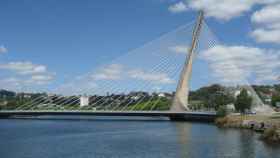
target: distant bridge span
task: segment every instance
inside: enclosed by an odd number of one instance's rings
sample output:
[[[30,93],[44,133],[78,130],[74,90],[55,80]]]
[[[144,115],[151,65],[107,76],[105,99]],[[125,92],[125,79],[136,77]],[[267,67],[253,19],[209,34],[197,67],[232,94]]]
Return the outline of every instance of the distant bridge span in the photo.
[[[131,116],[152,117],[167,117],[171,119],[169,120],[180,121],[203,121],[212,122],[217,116],[215,112],[184,112],[162,111],[146,111],[148,112],[142,111],[0,111],[0,118],[24,117],[43,116],[126,116],[133,117]]]

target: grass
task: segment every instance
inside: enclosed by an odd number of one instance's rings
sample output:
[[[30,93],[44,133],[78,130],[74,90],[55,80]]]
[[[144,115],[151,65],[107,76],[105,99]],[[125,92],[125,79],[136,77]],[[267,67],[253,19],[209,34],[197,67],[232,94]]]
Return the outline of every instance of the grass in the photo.
[[[132,108],[137,111],[138,110],[150,111],[151,110],[169,110],[170,102],[170,101],[164,98],[160,98],[162,99],[157,99],[146,101],[141,102],[133,105],[130,105],[128,108],[128,110],[132,110]]]

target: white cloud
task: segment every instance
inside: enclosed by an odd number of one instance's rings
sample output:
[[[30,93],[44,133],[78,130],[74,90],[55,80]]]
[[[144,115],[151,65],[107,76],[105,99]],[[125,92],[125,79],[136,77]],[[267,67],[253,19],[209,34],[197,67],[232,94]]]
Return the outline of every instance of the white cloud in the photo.
[[[207,17],[213,17],[220,20],[229,20],[235,17],[239,17],[240,16],[246,12],[250,11],[254,5],[259,4],[269,4],[279,2],[279,0],[182,0],[174,5],[171,5],[169,8],[170,12],[172,7],[174,13],[175,11],[180,12],[180,10],[186,11],[188,7],[189,8],[195,10],[201,10],[205,11]],[[175,8],[176,4],[178,5],[177,8],[176,6]]]
[[[137,79],[146,81],[150,81],[155,82],[161,84],[171,84],[175,82],[173,79],[169,78],[167,74],[165,73],[155,73],[145,72],[142,70],[133,70],[128,72],[129,76],[130,77],[134,79]]]
[[[3,80],[2,83],[5,81],[11,84],[12,83],[18,85],[18,84],[27,85],[38,84],[42,85],[43,84],[47,84],[53,80],[54,78],[54,74],[48,71],[46,66],[42,65],[33,64],[32,62],[11,62],[4,64],[0,64],[0,69],[5,70],[11,71],[18,75],[20,75],[19,76],[8,78],[8,80]]]
[[[173,13],[177,13],[184,12],[188,10],[188,8],[184,2],[180,1],[180,2],[174,4],[168,7],[168,10]]]
[[[7,53],[8,51],[8,50],[5,46],[1,45],[0,48],[0,54],[3,53]]]
[[[280,29],[257,29],[252,32],[251,33],[251,37],[253,37],[257,42],[264,43],[273,43],[280,44]]]
[[[12,77],[9,78],[1,79],[1,82],[4,83],[11,83],[15,85],[20,85],[19,82],[20,84],[20,80],[16,78]]]
[[[138,69],[131,69],[127,68],[125,69],[123,65],[117,64],[114,64],[107,66],[99,70],[98,72],[91,75],[91,78],[95,80],[111,80],[130,79],[135,79],[154,82],[161,84],[170,84],[175,82],[170,78],[169,78],[167,74],[163,73],[159,73],[155,72],[156,73],[146,72],[145,71]]]
[[[233,18],[241,16],[245,13],[250,11],[256,5],[260,5],[261,9],[252,14],[251,21],[258,27],[250,33],[250,36],[258,42],[263,43],[271,43],[280,44],[280,0],[223,0],[225,1],[219,0],[182,0],[173,5],[169,6],[169,11],[178,12],[181,10],[185,11],[188,7],[193,10],[204,10],[206,17],[213,17],[219,20],[223,20],[225,21],[230,20]]]
[[[258,11],[257,11],[253,14],[251,18],[252,22],[259,24],[265,25],[265,27],[272,28],[279,28],[280,18],[280,4],[276,5],[269,5],[264,7]]]
[[[219,45],[202,52],[200,57],[208,61],[213,72],[215,76],[223,82],[230,83],[242,83],[251,77],[255,77],[255,82],[272,81],[276,81],[279,75],[280,71],[279,72],[280,66],[280,56],[279,52],[252,47],[240,46],[231,46]]]
[[[42,65],[37,65],[30,62],[9,62],[11,63],[4,64],[0,64],[0,69],[4,69],[14,71],[18,73],[19,74],[25,75],[30,74],[46,73],[47,71],[47,70],[46,66]]]
[[[5,89],[13,90],[18,91],[28,91],[36,89],[36,86],[41,86],[45,85],[49,83],[53,80],[53,76],[49,75],[41,75],[41,76],[23,77],[17,76],[4,78],[0,79],[0,87],[4,88]]]
[[[16,78],[10,77],[8,78],[0,79],[0,85],[2,89],[17,90],[15,91],[21,90],[22,87],[21,80],[20,80]]]
[[[116,80],[121,79],[121,74],[123,69],[122,65],[117,64],[114,64],[110,65],[101,69],[100,71],[95,74],[94,73],[91,77],[96,80]]]
[[[250,10],[252,6],[256,3],[257,0],[222,0],[224,1],[218,0],[192,0],[189,2],[189,6],[194,9],[197,10],[204,10],[206,14],[206,16],[213,17],[214,17],[221,20],[230,20],[231,18],[240,16],[245,12]]]
[[[45,75],[35,75],[31,76],[31,80],[30,78],[29,82],[39,84],[44,84],[48,83],[53,80],[53,76],[51,75],[43,74]]]
[[[251,37],[253,37],[257,42],[264,43],[273,43],[280,44],[280,4],[273,4],[275,5],[270,5],[266,6],[261,9],[257,11],[252,15],[251,20],[254,24],[258,25],[258,28],[254,30],[254,31],[250,33]]]
[[[176,45],[178,46],[169,47],[169,51],[170,50],[178,54],[187,54],[189,49],[189,47],[188,46],[180,45]]]

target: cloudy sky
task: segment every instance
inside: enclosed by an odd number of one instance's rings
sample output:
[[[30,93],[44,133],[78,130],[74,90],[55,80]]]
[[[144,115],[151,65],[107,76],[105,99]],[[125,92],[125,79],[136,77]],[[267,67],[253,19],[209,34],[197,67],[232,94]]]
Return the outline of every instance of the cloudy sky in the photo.
[[[207,26],[201,36],[201,42],[194,69],[192,84],[193,89],[216,82],[226,84],[235,84],[247,82],[254,84],[273,84],[279,82],[280,70],[280,0],[228,0],[224,1],[216,0],[137,0],[109,1],[99,0],[91,1],[63,0],[59,1],[53,0],[0,0],[0,17],[2,22],[0,32],[0,88],[21,91],[55,91],[59,86],[61,91],[79,90],[81,94],[98,87],[125,87],[124,91],[135,88],[141,90],[147,88],[154,90],[161,90],[164,85],[168,89],[174,89],[190,42],[191,30],[198,10],[205,10]]]

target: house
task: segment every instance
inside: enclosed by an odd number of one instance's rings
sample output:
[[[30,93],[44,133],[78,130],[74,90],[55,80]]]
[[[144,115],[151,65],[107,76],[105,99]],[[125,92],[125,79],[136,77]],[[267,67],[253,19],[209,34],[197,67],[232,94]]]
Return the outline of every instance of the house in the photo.
[[[280,108],[280,102],[276,102],[276,107],[279,108]]]
[[[226,105],[227,112],[228,111],[232,111],[231,112],[235,111],[235,107],[234,104],[230,104]]]
[[[165,93],[158,93],[158,97],[166,97]]]
[[[86,95],[84,95],[80,97],[80,107],[88,106],[89,104],[89,97]]]

